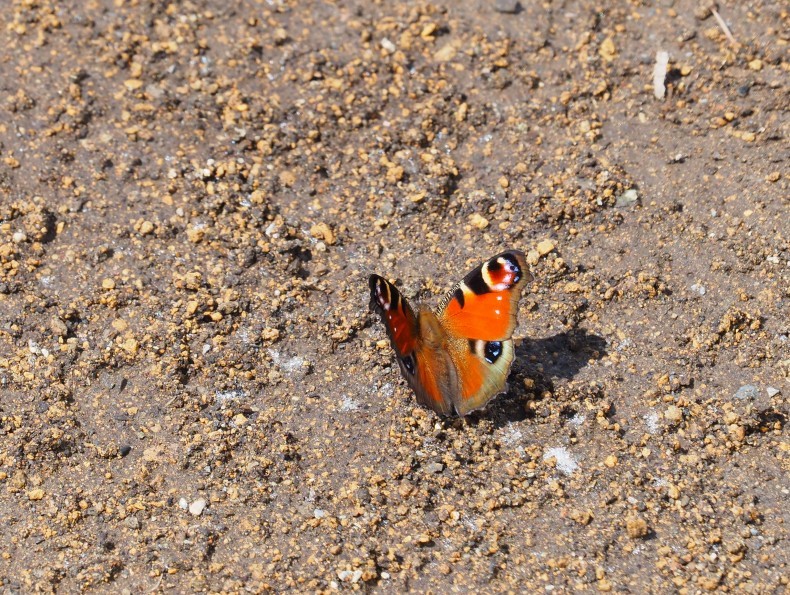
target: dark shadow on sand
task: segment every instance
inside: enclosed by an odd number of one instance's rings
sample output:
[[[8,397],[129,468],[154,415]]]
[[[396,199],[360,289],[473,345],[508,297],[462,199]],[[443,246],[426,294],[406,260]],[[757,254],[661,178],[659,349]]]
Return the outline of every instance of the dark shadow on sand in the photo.
[[[468,416],[467,421],[474,424],[481,419],[489,419],[498,427],[534,416],[536,411],[526,406],[529,401],[540,400],[543,392],[554,392],[554,381],[558,379],[569,380],[576,376],[591,360],[598,360],[606,355],[607,341],[602,337],[588,332],[583,329],[576,329],[540,339],[524,339],[516,349],[516,358],[512,366],[508,382],[509,388],[507,394],[498,396],[485,408]],[[530,388],[525,385],[525,380],[532,380]]]

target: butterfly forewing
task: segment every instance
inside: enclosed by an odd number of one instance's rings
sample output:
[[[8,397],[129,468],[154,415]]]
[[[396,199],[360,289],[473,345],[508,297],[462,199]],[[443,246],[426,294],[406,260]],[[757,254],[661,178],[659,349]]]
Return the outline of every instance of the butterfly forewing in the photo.
[[[392,347],[400,358],[409,357],[414,351],[416,346],[418,334],[418,325],[416,316],[411,308],[394,285],[378,275],[371,275],[369,282],[371,293],[371,308],[380,314],[385,325]],[[409,365],[408,359],[405,365]]]
[[[437,313],[445,329],[453,336],[490,341],[502,341],[511,337],[517,323],[517,310],[522,288],[533,278],[527,268],[525,256],[521,251],[508,251],[495,256],[469,272],[460,283],[447,294],[440,304]]]
[[[443,331],[438,321],[433,313],[423,311],[419,320],[413,310],[394,285],[377,275],[372,275],[369,282],[371,293],[371,307],[381,315],[393,348],[398,358],[398,363],[402,374],[417,396],[419,402],[439,413],[447,415],[452,414],[452,395],[457,392],[457,372],[451,356],[443,347]]]

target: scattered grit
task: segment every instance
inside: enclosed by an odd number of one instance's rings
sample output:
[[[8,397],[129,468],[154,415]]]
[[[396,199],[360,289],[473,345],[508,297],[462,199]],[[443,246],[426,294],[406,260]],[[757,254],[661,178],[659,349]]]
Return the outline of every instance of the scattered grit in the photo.
[[[0,6],[0,586],[3,592],[376,591],[783,593],[788,585],[788,412],[789,338],[788,10],[782,2],[615,1],[322,2],[272,1],[13,0]],[[517,356],[508,393],[466,419],[443,419],[418,407],[397,372],[381,326],[367,310],[367,275],[374,271],[397,281],[404,293],[432,303],[477,262],[508,247],[526,250],[536,279],[522,299]]]

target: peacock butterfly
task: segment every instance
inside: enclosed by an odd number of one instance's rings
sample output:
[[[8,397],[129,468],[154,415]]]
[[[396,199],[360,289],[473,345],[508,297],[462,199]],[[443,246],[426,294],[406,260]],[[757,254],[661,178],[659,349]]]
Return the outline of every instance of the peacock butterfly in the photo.
[[[512,334],[517,324],[518,304],[523,287],[534,278],[528,270],[524,253],[510,249],[491,258],[474,269],[446,294],[434,311],[425,308],[413,309],[394,285],[379,275],[370,275],[371,308],[381,315],[403,376],[416,394],[418,402],[445,416],[454,413],[462,416],[485,405],[490,399],[506,390],[506,381],[514,355]]]

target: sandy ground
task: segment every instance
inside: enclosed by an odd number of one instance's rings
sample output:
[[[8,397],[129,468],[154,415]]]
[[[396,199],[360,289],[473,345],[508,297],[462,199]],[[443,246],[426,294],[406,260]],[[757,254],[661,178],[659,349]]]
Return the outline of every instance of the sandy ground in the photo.
[[[720,2],[716,12],[686,0],[395,2],[12,0],[0,6],[0,588],[3,593],[337,590],[447,592],[784,593],[788,589],[790,325],[788,5],[780,1]],[[405,295],[432,305],[473,266],[508,247],[526,251],[535,277],[522,299],[510,391],[465,419],[444,419],[418,406],[400,375],[381,323],[368,310],[367,276],[374,271],[396,281]],[[659,49],[670,54],[663,98],[656,98],[652,73]]]

